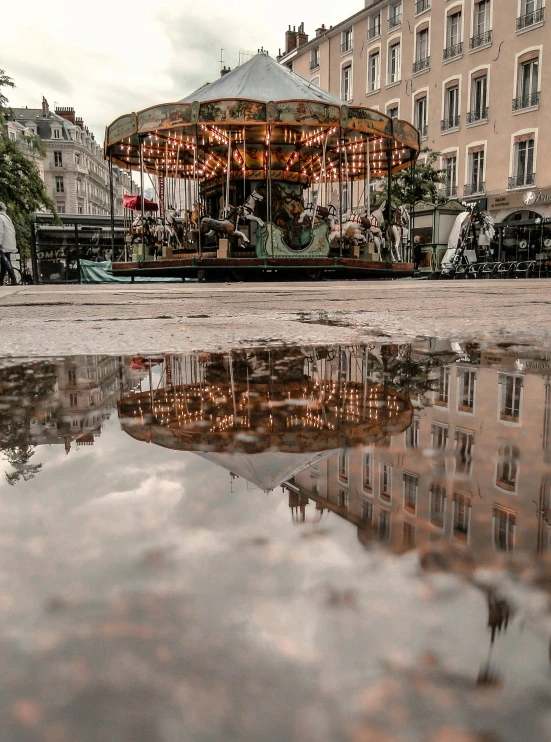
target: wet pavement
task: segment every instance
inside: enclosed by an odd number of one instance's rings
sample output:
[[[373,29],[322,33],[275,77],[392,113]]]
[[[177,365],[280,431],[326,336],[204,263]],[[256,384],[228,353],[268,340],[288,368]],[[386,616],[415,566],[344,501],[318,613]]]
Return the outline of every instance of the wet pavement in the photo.
[[[551,346],[491,341],[463,342],[428,339],[410,343],[372,342],[287,345],[216,352],[57,356],[43,360],[5,359],[0,366],[0,655],[2,659],[1,742],[153,742],[231,740],[494,742],[549,739],[551,731]],[[341,331],[327,315],[302,317],[304,327]]]

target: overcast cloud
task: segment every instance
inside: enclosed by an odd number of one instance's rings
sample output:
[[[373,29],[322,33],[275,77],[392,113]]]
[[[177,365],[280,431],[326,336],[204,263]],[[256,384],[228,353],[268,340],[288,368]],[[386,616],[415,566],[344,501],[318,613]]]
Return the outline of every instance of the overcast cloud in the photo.
[[[208,3],[194,2],[154,2],[139,0],[129,3],[118,0],[98,0],[87,5],[75,4],[73,0],[58,0],[53,4],[30,0],[26,3],[9,3],[1,11],[2,38],[0,65],[16,82],[17,88],[9,93],[11,106],[39,108],[43,94],[51,105],[72,106],[102,142],[105,125],[121,114],[159,102],[179,100],[201,85],[219,77],[220,51],[224,47],[224,62],[232,68],[237,64],[240,50],[255,51],[263,46],[274,58],[284,43],[285,29],[304,21],[306,30],[312,36],[319,24],[334,25],[363,7],[363,0],[343,0],[339,4],[330,1],[262,0],[212,0]]]

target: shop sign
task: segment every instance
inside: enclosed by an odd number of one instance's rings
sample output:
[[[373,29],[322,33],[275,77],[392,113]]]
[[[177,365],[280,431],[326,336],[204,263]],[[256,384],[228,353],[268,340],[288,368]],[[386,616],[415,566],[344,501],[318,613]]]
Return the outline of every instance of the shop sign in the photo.
[[[514,208],[521,207],[527,208],[540,205],[551,205],[551,189],[535,189],[526,191],[516,191],[499,196],[491,197],[488,201],[488,210],[495,210],[512,207]]]

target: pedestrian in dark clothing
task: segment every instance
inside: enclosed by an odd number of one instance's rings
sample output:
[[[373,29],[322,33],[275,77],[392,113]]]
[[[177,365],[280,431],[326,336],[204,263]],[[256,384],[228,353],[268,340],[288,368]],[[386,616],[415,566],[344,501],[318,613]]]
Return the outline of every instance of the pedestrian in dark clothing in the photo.
[[[413,250],[413,254],[414,270],[418,271],[421,263],[422,257],[422,249],[419,237],[415,237],[414,240]]]
[[[11,220],[7,213],[5,204],[0,201],[0,286],[4,285],[4,280],[7,272],[12,286],[17,283],[16,277],[11,264],[11,253],[17,251],[16,244],[15,230]]]

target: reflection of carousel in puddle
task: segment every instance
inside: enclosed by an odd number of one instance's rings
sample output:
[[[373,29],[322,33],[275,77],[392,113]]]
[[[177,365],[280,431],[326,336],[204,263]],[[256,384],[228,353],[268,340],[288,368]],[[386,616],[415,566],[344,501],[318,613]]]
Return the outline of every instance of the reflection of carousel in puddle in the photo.
[[[150,388],[125,396],[118,405],[123,430],[136,439],[176,450],[191,451],[241,476],[262,489],[270,490],[338,449],[369,445],[405,430],[411,423],[411,407],[407,396],[386,385],[368,382],[364,376],[354,380],[350,367],[346,370],[328,363],[321,369],[323,350],[309,360],[307,350],[294,348],[277,350],[186,356],[166,356],[158,374],[150,373]]]

